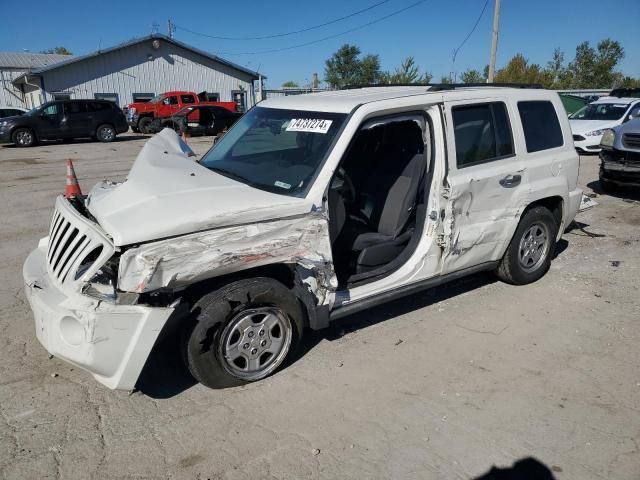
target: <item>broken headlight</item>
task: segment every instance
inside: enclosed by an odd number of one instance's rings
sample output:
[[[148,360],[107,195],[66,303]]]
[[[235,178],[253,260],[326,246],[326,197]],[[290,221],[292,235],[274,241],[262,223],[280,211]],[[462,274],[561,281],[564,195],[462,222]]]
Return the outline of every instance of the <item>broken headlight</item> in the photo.
[[[82,289],[82,293],[96,299],[115,303],[117,296],[116,287],[117,275],[112,258],[101,267],[95,273],[84,285]],[[80,266],[78,270],[77,276],[81,277],[83,273],[87,271],[93,264],[89,261],[85,261]]]
[[[612,129],[609,129],[605,130],[600,142],[600,145],[608,147],[612,147],[614,143],[615,137],[615,133]]]

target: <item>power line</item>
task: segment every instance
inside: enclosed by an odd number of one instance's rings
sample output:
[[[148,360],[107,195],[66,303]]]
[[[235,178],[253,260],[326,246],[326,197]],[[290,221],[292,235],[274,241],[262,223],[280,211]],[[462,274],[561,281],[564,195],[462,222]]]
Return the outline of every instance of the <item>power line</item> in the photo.
[[[483,16],[488,4],[489,0],[485,0],[483,7],[474,25],[463,41],[461,43],[453,52],[453,63],[455,63],[456,56],[461,48],[462,48],[472,35],[476,29],[479,23]]]
[[[367,27],[380,22],[404,12],[421,4],[425,3],[430,0],[420,0],[400,9],[395,11],[382,17],[350,29],[343,31],[339,33],[324,37],[316,40],[287,47],[259,51],[247,52],[230,52],[222,51],[216,52],[217,54],[232,55],[250,55],[272,53],[295,49],[311,45],[342,36]]]
[[[249,40],[259,40],[283,37],[306,32],[309,31],[327,26],[355,16],[373,9],[392,0],[382,0],[370,6],[336,19],[327,22],[302,29],[293,31],[269,35],[248,37],[228,37],[211,35],[191,30],[181,26],[174,25],[174,27],[192,34],[201,36],[213,39],[242,41]]]

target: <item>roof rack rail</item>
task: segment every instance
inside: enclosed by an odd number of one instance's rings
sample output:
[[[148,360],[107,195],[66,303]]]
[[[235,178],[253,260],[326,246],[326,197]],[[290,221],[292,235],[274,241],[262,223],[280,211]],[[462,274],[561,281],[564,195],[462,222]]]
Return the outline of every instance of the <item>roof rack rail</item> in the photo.
[[[539,84],[513,83],[454,83],[450,84],[442,83],[403,83],[401,84],[368,84],[348,85],[342,88],[345,90],[376,87],[380,88],[385,87],[406,87],[410,86],[417,87],[430,87],[429,91],[436,91],[453,90],[457,88],[466,88],[471,87],[475,88],[480,87],[498,87],[519,88],[523,89],[527,88],[536,89],[540,89],[545,88]]]

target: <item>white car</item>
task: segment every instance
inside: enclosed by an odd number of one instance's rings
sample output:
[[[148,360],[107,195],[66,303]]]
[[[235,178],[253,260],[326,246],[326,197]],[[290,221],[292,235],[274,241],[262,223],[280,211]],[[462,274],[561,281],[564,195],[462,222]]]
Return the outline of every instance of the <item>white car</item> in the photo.
[[[582,153],[592,152],[596,153],[600,151],[600,141],[605,131],[629,120],[640,116],[640,98],[603,97],[579,110],[569,117],[575,148]]]
[[[35,317],[36,336],[50,353],[92,373],[97,380],[111,388],[132,389],[160,333],[179,339],[183,357],[192,375],[207,387],[219,388],[262,379],[277,370],[299,342],[306,328],[319,329],[354,312],[479,271],[492,270],[505,282],[521,285],[536,281],[549,270],[555,244],[580,208],[582,193],[578,185],[578,160],[564,108],[557,93],[539,89],[487,87],[377,87],[267,99],[246,113],[202,158],[194,162],[189,150],[173,130],[165,129],[146,143],[124,183],[101,182],[85,197],[58,197],[48,237],[43,238],[24,264],[25,291]]]
[[[0,119],[9,117],[18,116],[22,115],[28,111],[27,109],[20,107],[8,106],[4,106],[0,105]]]

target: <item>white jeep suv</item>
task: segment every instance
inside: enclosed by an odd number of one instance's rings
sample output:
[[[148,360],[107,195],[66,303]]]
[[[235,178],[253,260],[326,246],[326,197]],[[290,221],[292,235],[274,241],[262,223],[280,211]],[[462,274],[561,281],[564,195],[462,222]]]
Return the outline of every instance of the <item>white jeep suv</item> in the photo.
[[[24,265],[26,292],[35,317],[37,337],[50,353],[91,372],[96,379],[111,388],[132,389],[160,333],[179,336],[184,359],[195,379],[214,389],[260,379],[274,372],[299,343],[305,328],[320,329],[346,315],[480,270],[494,270],[503,281],[521,285],[536,281],[548,271],[556,241],[578,212],[582,195],[577,185],[578,159],[562,104],[556,93],[539,89],[492,87],[425,86],[368,88],[268,99],[246,113],[216,145],[197,161],[189,157],[188,148],[173,131],[164,130],[146,143],[124,183],[101,182],[85,198],[57,199],[49,236],[41,240]]]

